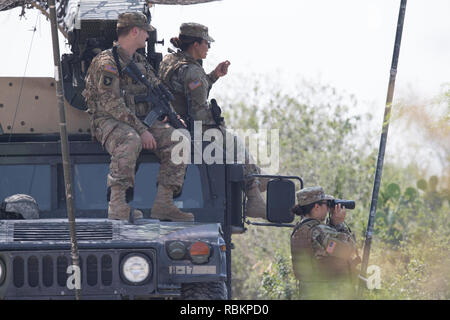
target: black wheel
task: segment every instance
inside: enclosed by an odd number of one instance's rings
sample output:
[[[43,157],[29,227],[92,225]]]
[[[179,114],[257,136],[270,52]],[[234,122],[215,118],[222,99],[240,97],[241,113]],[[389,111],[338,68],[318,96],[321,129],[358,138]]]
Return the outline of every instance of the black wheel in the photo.
[[[188,300],[227,300],[227,289],[224,281],[220,282],[193,283],[187,283],[182,285],[182,294],[181,299]]]

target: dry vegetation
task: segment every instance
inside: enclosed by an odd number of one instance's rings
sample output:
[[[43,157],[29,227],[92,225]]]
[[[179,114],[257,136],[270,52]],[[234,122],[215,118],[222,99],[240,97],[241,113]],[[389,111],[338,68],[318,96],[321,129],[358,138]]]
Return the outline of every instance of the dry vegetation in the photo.
[[[401,162],[387,152],[377,210],[374,242],[372,248],[369,265],[375,264],[381,267],[382,286],[380,290],[365,291],[362,299],[450,299],[450,228],[449,213],[450,187],[449,183],[450,143],[449,117],[450,113],[450,85],[445,85],[441,96],[419,105],[404,101],[395,107],[397,112],[390,126],[395,130],[404,134],[401,138]],[[295,96],[272,90],[270,98],[262,94],[258,84],[244,100],[223,99],[229,103],[226,107],[228,126],[236,128],[278,128],[280,132],[280,174],[298,175],[303,177],[306,186],[322,185],[327,192],[341,198],[357,200],[357,208],[351,212],[347,220],[356,235],[361,253],[368,216],[379,136],[362,134],[370,126],[371,116],[347,116],[349,109],[358,107],[352,96],[344,98],[327,86],[308,86]],[[249,226],[245,234],[232,236],[235,247],[233,251],[233,297],[239,299],[299,299],[297,285],[292,270],[289,243],[291,229]],[[422,154],[427,147],[433,158],[432,165],[440,167],[438,175],[428,176],[426,161],[431,160]]]

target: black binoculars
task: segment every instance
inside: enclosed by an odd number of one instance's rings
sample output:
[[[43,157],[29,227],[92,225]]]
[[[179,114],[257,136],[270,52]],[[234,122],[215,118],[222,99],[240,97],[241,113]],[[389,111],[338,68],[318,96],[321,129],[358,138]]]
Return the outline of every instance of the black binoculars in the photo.
[[[328,206],[334,208],[336,204],[337,205],[339,204],[342,206],[340,207],[344,207],[347,209],[354,209],[355,207],[355,201],[351,200],[335,199],[331,200],[328,200]]]

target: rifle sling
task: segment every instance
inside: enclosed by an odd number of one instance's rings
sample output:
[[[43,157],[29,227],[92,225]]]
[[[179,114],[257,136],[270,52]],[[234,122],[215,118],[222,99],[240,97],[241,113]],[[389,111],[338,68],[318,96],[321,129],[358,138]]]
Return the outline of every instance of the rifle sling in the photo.
[[[137,68],[132,68],[126,67],[125,69],[134,80],[137,80],[143,84],[147,87],[148,87],[144,80],[143,81],[143,77],[142,73],[136,74],[137,73],[135,72],[140,70],[136,67]],[[119,77],[123,76],[122,75],[122,71],[123,71],[120,63],[118,54],[117,50],[117,46],[113,46],[112,51],[115,62],[119,73]],[[134,64],[133,60],[131,60],[129,64],[129,65]]]
[[[119,73],[119,77],[122,77],[122,69],[120,64],[117,50],[117,46],[113,46],[112,51],[113,56]]]

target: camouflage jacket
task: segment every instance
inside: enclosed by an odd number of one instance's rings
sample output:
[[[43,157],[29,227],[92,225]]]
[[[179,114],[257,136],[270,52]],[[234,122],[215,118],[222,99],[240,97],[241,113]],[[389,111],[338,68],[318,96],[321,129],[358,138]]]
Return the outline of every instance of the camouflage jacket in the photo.
[[[204,125],[215,125],[210,106],[208,102],[208,96],[213,84],[218,80],[213,71],[208,75],[199,62],[195,60],[188,53],[180,51],[176,53],[166,55],[160,65],[159,76],[165,85],[171,90],[175,97],[173,105],[176,112],[186,119],[187,111],[187,95],[191,96],[191,108],[190,112],[193,120],[202,120]]]
[[[291,236],[291,247],[292,259],[295,276],[299,279],[307,281],[327,280],[331,278],[337,278],[354,274],[354,269],[355,261],[358,261],[358,256],[355,239],[351,231],[344,222],[334,227],[331,223],[325,224],[320,222],[319,220],[306,218],[302,220],[295,228]]]
[[[134,102],[134,95],[147,94],[147,88],[141,83],[134,80],[123,71],[119,76],[119,70],[117,66],[111,49],[102,52],[94,58],[88,70],[86,78],[86,88],[83,92],[88,108],[87,112],[90,114],[92,130],[101,130],[102,143],[116,126],[118,121],[125,123],[132,127],[141,135],[147,128],[139,118],[143,117],[150,111],[150,107],[148,103],[140,103],[136,105]],[[132,58],[138,67],[151,83],[158,81],[153,68],[141,54],[135,53]],[[130,59],[122,48],[117,49],[120,64],[122,69],[129,63]],[[98,138],[100,136],[94,132]]]

